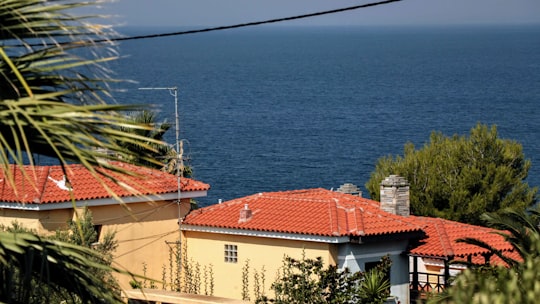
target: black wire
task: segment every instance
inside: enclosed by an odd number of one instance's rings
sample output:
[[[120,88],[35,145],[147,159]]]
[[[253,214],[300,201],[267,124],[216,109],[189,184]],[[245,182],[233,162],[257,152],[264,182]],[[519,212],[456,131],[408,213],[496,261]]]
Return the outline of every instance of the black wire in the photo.
[[[314,17],[359,9],[387,4],[401,1],[403,0],[386,0],[384,1],[374,2],[365,4],[330,10],[288,17],[272,19],[261,21],[243,23],[225,26],[212,27],[201,29],[183,31],[167,33],[143,35],[125,37],[121,37],[105,39],[101,39],[90,41],[94,43],[111,42],[155,38],[162,37],[183,35],[200,33],[224,30],[245,27],[281,22]],[[57,44],[62,45],[82,42],[75,42],[71,41],[69,42],[57,42]],[[41,44],[29,44],[29,46],[41,46]],[[24,45],[10,45],[13,47],[20,47]]]
[[[348,11],[392,3],[401,1],[403,0],[387,0],[385,1],[375,2],[343,8],[336,9],[307,14],[281,18],[252,22],[238,24],[226,26],[213,27],[201,29],[157,34],[143,35],[128,37],[122,37],[105,40],[98,40],[94,42],[101,42],[120,41],[142,39],[163,37],[172,36],[192,34],[215,31],[230,29],[253,26],[281,22],[308,18],[318,16],[331,14]]]

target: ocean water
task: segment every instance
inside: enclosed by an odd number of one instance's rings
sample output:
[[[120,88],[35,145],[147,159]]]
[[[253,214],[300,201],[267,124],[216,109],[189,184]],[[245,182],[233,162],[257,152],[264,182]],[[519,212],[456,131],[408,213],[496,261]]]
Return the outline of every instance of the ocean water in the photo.
[[[122,58],[111,66],[117,77],[137,81],[119,86],[124,92],[114,93],[118,102],[147,104],[159,112],[160,118],[174,123],[174,98],[166,91],[141,91],[139,87],[179,87],[180,136],[184,141],[185,155],[194,171],[194,177],[212,185],[207,197],[198,201],[202,206],[261,192],[320,187],[330,189],[347,182],[360,186],[368,197],[364,187],[380,156],[402,154],[404,144],[409,141],[420,147],[428,140],[432,130],[440,131],[447,135],[466,134],[479,122],[497,126],[500,137],[516,140],[523,145],[525,156],[533,161],[527,182],[540,187],[540,25],[528,26],[395,27],[258,27],[182,36],[125,41],[119,45]],[[168,32],[178,30],[161,28],[147,29],[124,28],[120,31],[127,35]],[[168,134],[167,141],[174,144],[174,127]]]

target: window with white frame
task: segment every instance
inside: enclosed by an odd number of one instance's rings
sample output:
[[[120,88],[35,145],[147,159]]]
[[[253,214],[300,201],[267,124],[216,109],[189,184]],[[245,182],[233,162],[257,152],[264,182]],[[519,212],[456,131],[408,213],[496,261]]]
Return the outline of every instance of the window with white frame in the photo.
[[[237,263],[238,259],[238,250],[237,245],[227,244],[225,244],[224,247],[224,261],[228,263]]]

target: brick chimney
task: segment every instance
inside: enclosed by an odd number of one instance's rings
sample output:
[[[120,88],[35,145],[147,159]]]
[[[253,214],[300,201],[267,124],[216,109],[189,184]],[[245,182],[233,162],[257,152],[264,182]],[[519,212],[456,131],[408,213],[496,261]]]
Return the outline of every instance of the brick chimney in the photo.
[[[390,175],[381,182],[380,187],[380,203],[381,209],[387,212],[403,216],[410,216],[410,199],[409,184],[407,180],[403,177],[396,175]]]
[[[252,211],[253,210],[249,209],[248,204],[245,204],[243,209],[240,210],[239,223],[244,223],[249,221],[252,217]]]

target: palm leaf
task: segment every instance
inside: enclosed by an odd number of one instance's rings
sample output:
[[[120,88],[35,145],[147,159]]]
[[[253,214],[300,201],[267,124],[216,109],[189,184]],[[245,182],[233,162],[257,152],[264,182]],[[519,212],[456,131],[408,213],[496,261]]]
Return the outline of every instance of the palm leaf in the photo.
[[[4,284],[0,292],[0,301],[8,303],[17,298],[20,303],[31,303],[31,297],[47,297],[47,289],[59,290],[68,289],[75,293],[84,303],[122,303],[120,296],[99,277],[94,275],[94,271],[87,271],[92,268],[125,273],[127,272],[92,261],[100,260],[98,254],[91,249],[63,242],[44,239],[28,233],[14,233],[0,232],[0,271],[3,275],[11,274],[11,284]]]
[[[33,165],[33,155],[40,154],[58,159],[60,163],[77,162],[82,164],[99,178],[100,168],[126,173],[122,169],[103,160],[118,161],[137,160],[146,165],[159,163],[154,156],[155,152],[166,147],[165,143],[144,132],[150,132],[152,127],[132,120],[118,111],[137,111],[139,106],[106,105],[104,101],[108,96],[108,83],[117,81],[107,76],[109,71],[100,64],[117,58],[113,56],[85,58],[80,54],[95,54],[78,50],[109,45],[102,42],[95,44],[95,40],[105,41],[112,33],[104,26],[92,26],[80,21],[85,18],[66,15],[64,10],[87,5],[93,2],[24,0],[20,1],[4,1],[0,3],[0,20],[6,20],[0,27],[1,37],[7,40],[15,39],[19,44],[5,47],[9,50],[1,53],[4,59],[0,64],[0,150],[0,164],[7,170],[7,164],[11,162],[21,165],[28,160]],[[127,143],[138,148],[135,152],[125,148]],[[81,73],[81,68],[90,71],[90,75]],[[12,177],[8,174],[7,178],[12,183]]]
[[[110,99],[109,84],[119,81],[109,76],[110,72],[103,64],[118,57],[108,39],[117,35],[108,27],[86,22],[90,16],[75,16],[69,13],[76,8],[95,4],[99,1],[51,0],[0,0],[0,101],[0,167],[14,191],[18,189],[12,174],[19,169],[31,185],[35,180],[33,169],[24,169],[23,164],[27,162],[34,166],[33,156],[37,154],[56,158],[65,169],[67,163],[76,162],[86,167],[115,198],[120,199],[105,183],[105,179],[110,179],[122,186],[122,177],[114,173],[133,174],[116,163],[135,158],[146,163],[156,162],[152,153],[165,144],[161,140],[147,136],[143,131],[151,130],[150,126],[131,121],[123,112],[138,110],[138,106],[107,104]],[[51,300],[46,296],[53,291],[76,303],[78,298],[90,303],[100,302],[113,303],[118,302],[118,296],[88,271],[88,267],[101,268],[108,271],[123,272],[93,262],[91,250],[64,243],[49,241],[30,234],[0,233],[0,270],[2,277],[0,288],[0,302],[27,303],[32,299],[37,302]],[[140,148],[135,152],[124,148],[123,143],[137,144]],[[9,171],[10,163],[15,163],[19,167]]]
[[[496,248],[481,240],[473,238],[460,238],[462,239],[457,239],[456,242],[460,242],[470,244],[470,245],[474,245],[484,249],[489,252],[489,255],[494,255],[498,257],[505,263],[509,266],[514,266],[519,264],[520,262],[513,259],[504,255],[504,252]]]

